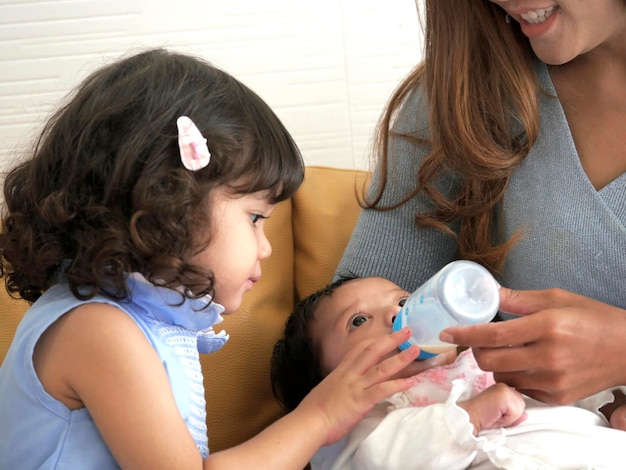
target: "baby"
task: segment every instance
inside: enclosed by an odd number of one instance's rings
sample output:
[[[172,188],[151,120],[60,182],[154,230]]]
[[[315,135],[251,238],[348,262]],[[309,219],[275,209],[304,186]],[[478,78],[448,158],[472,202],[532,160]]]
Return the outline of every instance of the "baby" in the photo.
[[[391,396],[382,403],[339,443],[321,449],[311,462],[313,468],[396,468],[396,463],[404,468],[492,468],[479,466],[492,464],[506,469],[522,464],[529,468],[551,468],[552,462],[571,462],[575,465],[613,464],[618,447],[589,453],[589,441],[577,448],[577,440],[596,438],[600,446],[625,445],[626,434],[610,430],[603,415],[577,407],[550,407],[524,396],[504,383],[494,383],[493,374],[479,370],[471,350],[465,350],[457,358],[455,350],[424,361],[416,361],[400,372],[399,376],[415,376],[416,384],[408,391]],[[358,342],[390,333],[395,318],[410,293],[388,280],[374,277],[366,278],[343,278],[316,292],[300,302],[286,324],[284,336],[275,346],[272,361],[272,382],[275,395],[286,410],[292,410],[309,391],[337,366],[346,353]],[[533,419],[526,423],[530,412]]]

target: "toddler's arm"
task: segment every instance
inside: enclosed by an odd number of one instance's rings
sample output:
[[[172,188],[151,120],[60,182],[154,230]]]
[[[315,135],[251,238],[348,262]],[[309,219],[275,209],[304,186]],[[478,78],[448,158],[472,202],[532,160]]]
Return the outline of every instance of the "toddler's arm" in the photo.
[[[511,426],[518,424],[526,419],[525,404],[521,393],[503,383],[496,383],[471,399],[458,403],[458,406],[464,409],[469,415],[470,421],[474,427],[474,436],[483,430]]]
[[[121,468],[181,469],[276,468],[303,469],[319,447],[334,442],[344,436],[379,401],[414,384],[412,379],[389,379],[416,359],[419,349],[413,348],[395,353],[399,345],[408,339],[410,332],[405,329],[378,339],[365,341],[349,352],[340,366],[309,394],[297,409],[241,445],[211,455],[203,460],[175,403],[167,374],[158,355],[141,330],[127,314],[112,306],[94,303],[81,306],[66,314],[49,329],[38,345],[34,360],[40,380],[48,392],[71,409],[87,407],[108,447]]]
[[[373,338],[360,343],[347,354],[338,367],[329,374],[318,386],[314,388],[295,410],[273,424],[258,435],[238,446],[212,455],[205,462],[204,469],[253,468],[261,464],[267,468],[304,468],[319,447],[337,442],[365,417],[378,402],[398,392],[406,390],[416,382],[413,378],[389,379],[416,359],[420,349],[413,347],[396,353],[398,346],[408,339],[410,334],[407,328],[381,338]]]

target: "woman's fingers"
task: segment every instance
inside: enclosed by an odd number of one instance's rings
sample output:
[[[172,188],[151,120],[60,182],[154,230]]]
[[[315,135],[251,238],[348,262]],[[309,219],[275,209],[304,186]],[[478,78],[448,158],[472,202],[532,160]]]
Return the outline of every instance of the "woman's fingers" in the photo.
[[[561,289],[553,289],[529,291],[514,290],[502,287],[500,291],[500,311],[521,316],[512,320],[465,327],[454,327],[443,330],[440,336],[441,340],[464,346],[491,348],[497,348],[528,344],[538,340],[550,326],[552,316],[548,313],[584,303],[585,298]],[[541,312],[543,315],[534,315]]]
[[[556,307],[561,308],[571,306],[585,298],[576,294],[560,289],[530,290],[517,290],[501,287],[500,292],[500,310],[503,312],[516,315],[529,315],[539,311]]]
[[[507,321],[461,327],[453,327],[443,330],[440,335],[441,340],[462,346],[473,347],[495,348],[508,347],[528,343],[536,339],[535,320],[531,317],[525,317]]]

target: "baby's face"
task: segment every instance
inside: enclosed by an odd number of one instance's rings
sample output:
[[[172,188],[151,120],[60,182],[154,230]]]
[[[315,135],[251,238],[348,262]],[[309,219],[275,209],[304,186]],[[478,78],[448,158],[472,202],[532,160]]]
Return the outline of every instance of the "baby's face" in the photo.
[[[371,277],[352,280],[345,283],[335,290],[331,296],[322,298],[316,310],[313,331],[314,337],[319,338],[322,352],[322,367],[325,374],[335,369],[347,352],[357,343],[370,338],[379,338],[391,332],[394,320],[409,293],[390,281],[382,278]],[[399,375],[404,376],[413,375],[436,365],[451,362],[455,355],[440,355],[426,361],[415,362]]]

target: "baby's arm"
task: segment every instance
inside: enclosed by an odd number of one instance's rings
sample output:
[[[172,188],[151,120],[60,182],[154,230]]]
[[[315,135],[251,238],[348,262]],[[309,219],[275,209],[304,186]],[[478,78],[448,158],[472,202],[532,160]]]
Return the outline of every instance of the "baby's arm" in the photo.
[[[445,402],[425,406],[389,407],[377,407],[350,435],[341,448],[332,449],[326,453],[322,452],[316,456],[316,460],[328,466],[342,462],[351,462],[353,467],[365,470],[381,470],[391,468],[445,470],[468,468],[481,451],[503,447],[503,442],[475,435],[475,430],[517,424],[525,415],[522,395],[503,384],[496,384],[477,395],[464,401],[463,397],[472,396],[472,385],[463,379],[453,381],[451,391]]]
[[[458,403],[458,406],[464,409],[469,415],[470,421],[474,427],[474,436],[483,430],[511,426],[518,424],[526,419],[525,404],[522,394],[510,387],[502,383],[496,383],[471,399]]]

